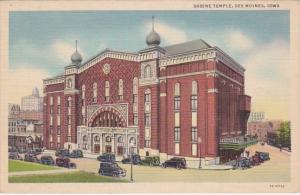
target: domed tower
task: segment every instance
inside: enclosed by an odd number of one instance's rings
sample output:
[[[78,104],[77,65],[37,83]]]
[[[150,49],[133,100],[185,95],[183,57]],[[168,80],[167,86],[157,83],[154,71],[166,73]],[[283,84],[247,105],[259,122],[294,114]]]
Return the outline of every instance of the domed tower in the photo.
[[[77,47],[77,39],[76,42],[76,50],[72,55],[70,59],[71,59],[71,65],[76,65],[76,66],[80,65],[82,61],[82,57],[80,53],[78,52]]]
[[[160,144],[158,136],[159,134],[159,125],[158,117],[151,117],[154,116],[160,116],[159,110],[155,107],[150,107],[153,105],[159,105],[158,101],[164,101],[165,96],[161,93],[159,76],[160,78],[160,70],[159,68],[160,58],[165,55],[165,50],[159,46],[161,42],[160,35],[155,31],[154,24],[154,17],[152,17],[152,31],[147,35],[146,40],[147,47],[144,49],[139,51],[139,57],[141,65],[140,71],[141,69],[139,84],[140,85],[139,92],[150,98],[147,100],[142,98],[139,102],[139,107],[138,105],[139,113],[145,118],[139,119],[139,128],[141,132],[139,139],[140,149],[140,153],[142,156],[151,155],[157,155],[159,152]],[[146,117],[150,120],[150,125],[146,125],[141,121],[145,121]]]
[[[148,34],[146,38],[146,42],[149,47],[154,46],[158,46],[160,43],[161,42],[159,34],[154,30],[154,18],[152,15],[152,31]]]

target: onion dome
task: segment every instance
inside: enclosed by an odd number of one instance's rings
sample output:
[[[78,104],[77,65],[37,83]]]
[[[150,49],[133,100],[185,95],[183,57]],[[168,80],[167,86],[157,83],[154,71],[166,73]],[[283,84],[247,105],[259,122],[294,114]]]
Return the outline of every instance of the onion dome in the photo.
[[[76,41],[76,51],[72,54],[71,58],[71,62],[73,62],[70,64],[75,65],[80,65],[82,61],[82,56],[81,55],[77,50],[77,39]]]
[[[152,16],[152,30],[148,35],[146,38],[146,42],[148,46],[155,46],[159,45],[161,40],[160,41],[160,37],[159,35],[154,29],[154,16]]]

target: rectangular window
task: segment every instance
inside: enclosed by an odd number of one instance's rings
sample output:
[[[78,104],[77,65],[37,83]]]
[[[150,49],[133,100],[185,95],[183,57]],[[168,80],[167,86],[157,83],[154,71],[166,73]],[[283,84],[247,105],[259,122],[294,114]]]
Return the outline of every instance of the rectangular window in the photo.
[[[174,141],[175,141],[179,142],[180,140],[180,127],[175,127],[174,130]]]
[[[133,97],[133,103],[137,103],[138,101],[138,95],[134,94]]]
[[[133,122],[134,120],[134,125],[138,125],[138,114],[136,113],[134,113],[134,114],[133,118],[134,116]]]
[[[109,100],[109,96],[105,96],[105,101],[108,102]]]
[[[191,135],[192,135],[191,140],[193,142],[197,142],[197,128],[193,127],[192,126],[191,132],[192,130]]]
[[[119,95],[119,100],[123,100],[123,95]]]
[[[145,126],[150,126],[150,121],[151,121],[150,117],[150,113],[146,113],[144,114],[145,118]]]
[[[71,125],[72,119],[71,121],[71,116],[68,116],[68,125]]]
[[[61,106],[59,104],[57,107],[57,114],[61,114]]]
[[[196,111],[197,109],[197,96],[193,95],[192,97],[191,95],[191,109],[192,111]]]
[[[53,106],[54,105],[50,106],[50,114],[53,114]]]
[[[179,111],[180,109],[180,97],[174,97],[174,109],[175,111]]]
[[[192,154],[193,156],[197,156],[197,144],[192,144]]]
[[[150,102],[151,100],[151,96],[150,95],[152,94],[145,94],[145,102]]]
[[[57,126],[57,135],[60,135],[61,133],[61,126]]]
[[[145,144],[144,147],[149,148],[151,147],[151,140],[145,140]]]
[[[53,126],[50,126],[50,129],[49,134],[52,134],[53,132]]]

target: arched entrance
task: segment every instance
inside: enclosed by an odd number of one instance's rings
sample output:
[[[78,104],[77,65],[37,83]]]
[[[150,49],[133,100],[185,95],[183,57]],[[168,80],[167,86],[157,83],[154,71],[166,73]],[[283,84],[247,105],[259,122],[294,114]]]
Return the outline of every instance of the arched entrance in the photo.
[[[126,121],[125,119],[115,108],[111,107],[103,107],[99,109],[90,117],[88,124],[89,127],[126,127]]]

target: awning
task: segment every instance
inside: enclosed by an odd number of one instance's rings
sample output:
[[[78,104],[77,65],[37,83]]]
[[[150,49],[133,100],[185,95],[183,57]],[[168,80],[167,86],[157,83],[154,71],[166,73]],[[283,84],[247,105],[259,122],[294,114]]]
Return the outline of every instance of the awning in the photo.
[[[219,149],[222,150],[240,150],[250,146],[258,143],[258,142],[257,138],[248,136],[239,136],[237,137],[233,137],[221,138],[219,144]]]

